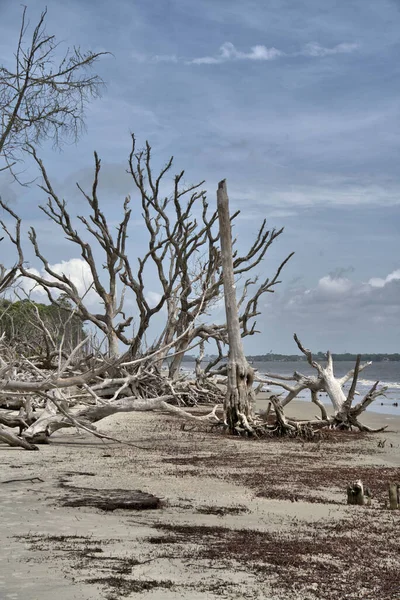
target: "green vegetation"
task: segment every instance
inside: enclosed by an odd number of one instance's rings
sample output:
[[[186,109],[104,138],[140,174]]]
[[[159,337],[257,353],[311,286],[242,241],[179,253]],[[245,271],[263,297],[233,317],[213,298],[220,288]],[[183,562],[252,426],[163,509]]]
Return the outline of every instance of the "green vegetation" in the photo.
[[[70,353],[86,336],[82,321],[77,315],[73,314],[71,305],[67,299],[61,298],[58,305],[37,303],[27,299],[14,302],[6,299],[0,299],[0,335],[20,353],[30,356],[35,355],[50,364],[52,357],[57,354],[61,346],[64,353]]]

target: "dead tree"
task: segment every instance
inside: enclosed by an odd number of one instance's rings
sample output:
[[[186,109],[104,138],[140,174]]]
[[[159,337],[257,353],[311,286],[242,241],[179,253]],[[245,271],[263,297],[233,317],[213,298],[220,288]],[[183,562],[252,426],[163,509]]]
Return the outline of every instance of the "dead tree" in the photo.
[[[44,372],[36,367],[31,360],[15,353],[3,340],[0,344],[0,399],[5,398],[6,402],[1,401],[0,408],[9,407],[6,411],[0,410],[0,440],[13,446],[18,446],[31,450],[37,450],[21,433],[34,423],[40,415],[40,410],[35,413],[33,404],[41,394],[46,394],[58,389],[64,390],[78,386],[83,386],[96,379],[111,367],[116,365],[118,361],[111,362],[104,359],[92,361],[90,366],[84,361],[80,361],[77,372],[75,359],[85,341],[84,339],[71,353],[67,360],[59,360],[57,371]],[[20,429],[19,436],[11,430],[16,427]],[[19,409],[18,415],[12,415],[10,411]],[[12,402],[19,399],[18,403]],[[11,403],[6,401],[11,399]]]
[[[252,422],[254,417],[254,394],[253,389],[254,371],[247,361],[243,349],[236,294],[236,289],[234,273],[231,225],[229,210],[229,202],[225,179],[219,183],[217,194],[217,200],[222,258],[222,269],[229,349],[227,368],[227,390],[224,405],[224,414],[230,433],[245,431],[253,434]]]
[[[344,429],[350,429],[354,427],[362,431],[380,431],[385,428],[374,430],[361,423],[358,418],[374,400],[385,392],[386,388],[378,388],[378,380],[372,387],[362,400],[355,405],[353,403],[359,373],[372,363],[360,364],[360,356],[358,356],[355,367],[340,378],[335,377],[331,352],[327,351],[327,361],[325,366],[315,361],[311,351],[303,346],[295,333],[294,338],[298,347],[306,357],[308,362],[318,373],[314,376],[306,376],[296,371],[292,376],[283,376],[275,374],[266,374],[267,379],[257,377],[258,381],[271,385],[279,386],[288,392],[284,398],[279,400],[279,406],[283,415],[283,408],[289,404],[302,390],[309,389],[311,393],[311,399],[321,410],[321,418],[307,422],[308,425],[319,429],[325,427]],[[334,415],[328,416],[325,408],[318,398],[318,392],[326,392],[331,402]],[[352,379],[348,394],[344,394],[343,385]],[[294,423],[288,419],[288,423],[297,427],[306,423]],[[296,383],[288,383],[292,381]]]
[[[221,345],[228,342],[226,323],[211,324],[204,320],[214,303],[220,299],[223,286],[217,210],[210,212],[205,192],[201,189],[202,183],[182,188],[183,171],[174,177],[172,194],[167,198],[161,191],[163,179],[173,166],[172,157],[156,177],[153,173],[151,163],[151,148],[149,144],[142,150],[136,151],[134,135],[132,137],[132,148],[129,160],[129,169],[140,195],[144,221],[149,237],[149,248],[147,254],[139,260],[140,268],[136,279],[141,284],[145,261],[152,261],[158,273],[161,296],[165,301],[167,316],[165,328],[155,345],[169,345],[174,338],[181,340],[174,347],[175,355],[169,365],[169,374],[173,379],[178,375],[183,356],[196,337],[205,341],[214,340],[222,355]],[[254,320],[258,314],[258,302],[262,294],[273,291],[275,285],[279,284],[279,276],[285,264],[292,257],[292,252],[283,262],[272,277],[259,282],[256,276],[246,279],[243,284],[243,292],[239,301],[240,313],[239,318],[242,337],[256,333]],[[260,264],[270,246],[281,234],[283,230],[268,230],[264,220],[246,255],[240,255],[233,247],[233,263],[234,277],[238,280],[248,275]],[[145,323],[149,311],[145,301],[143,286],[135,283],[128,263],[124,275],[124,282],[135,291],[137,303]],[[189,327],[196,317],[198,321],[196,327]],[[187,337],[180,336],[184,330],[190,332]],[[239,213],[235,212],[229,219],[233,221]]]
[[[151,320],[165,306],[167,314],[164,330],[150,347],[154,350],[161,347],[172,348],[174,352],[170,365],[170,377],[177,377],[184,353],[198,339],[215,341],[219,347],[227,341],[227,324],[207,323],[209,309],[220,298],[222,289],[221,258],[216,210],[210,213],[202,183],[190,186],[182,185],[184,171],[174,177],[171,195],[167,198],[161,190],[165,189],[164,178],[172,167],[172,157],[156,177],[151,169],[151,149],[148,142],[144,150],[136,151],[133,135],[129,161],[129,170],[139,193],[142,214],[148,235],[148,247],[136,266],[126,247],[127,232],[133,204],[129,198],[125,199],[122,216],[115,237],[111,232],[99,200],[100,160],[95,152],[95,170],[92,190],[88,193],[78,185],[89,209],[89,215],[77,217],[93,239],[89,244],[78,230],[64,200],[59,197],[53,187],[45,167],[34,148],[30,147],[32,155],[40,169],[43,179],[41,187],[48,197],[47,205],[39,207],[63,232],[68,240],[76,246],[90,270],[93,288],[104,306],[104,314],[91,312],[72,281],[63,274],[56,273],[45,256],[41,252],[35,230],[31,228],[29,235],[36,256],[41,262],[45,275],[36,275],[25,265],[20,232],[20,219],[10,208],[0,202],[3,207],[15,219],[16,229],[14,235],[2,224],[18,251],[21,274],[45,289],[51,302],[58,302],[57,296],[62,293],[73,303],[78,317],[92,323],[107,337],[110,356],[117,356],[120,344],[128,346],[131,357],[147,350],[142,345]],[[257,277],[249,278],[244,282],[242,295],[239,301],[240,311],[239,319],[242,337],[256,333],[254,320],[258,313],[258,302],[262,294],[273,291],[283,267],[289,259],[290,254],[278,268],[274,276],[258,283]],[[233,266],[235,279],[243,278],[259,265],[268,249],[283,230],[268,230],[264,220],[247,254],[242,256],[233,250]],[[152,264],[158,274],[159,298],[154,305],[149,302],[145,285],[146,271]],[[133,292],[137,309],[136,315],[126,315],[123,307],[124,289]],[[105,271],[94,260],[93,243],[100,246],[104,257]],[[160,367],[166,357],[159,353],[157,362]],[[117,283],[125,287],[119,295]],[[132,324],[132,332],[126,331]]]
[[[34,148],[30,146],[30,151],[40,169],[43,179],[43,185],[38,186],[48,195],[47,205],[39,207],[64,233],[67,240],[76,245],[84,261],[88,265],[92,280],[91,286],[97,294],[104,306],[104,313],[91,312],[85,302],[84,294],[80,293],[74,282],[63,273],[59,274],[52,267],[48,260],[41,252],[35,229],[32,227],[29,232],[29,238],[37,258],[41,261],[45,276],[35,274],[25,264],[20,230],[22,221],[11,209],[0,200],[0,204],[6,212],[14,218],[16,224],[15,233],[11,233],[10,229],[2,222],[2,226],[17,249],[21,274],[35,282],[45,290],[51,303],[60,305],[58,298],[63,297],[71,301],[77,316],[83,321],[91,321],[107,338],[109,355],[114,357],[119,354],[119,341],[127,345],[131,344],[131,339],[125,335],[125,331],[132,321],[132,316],[126,317],[123,311],[124,290],[118,295],[117,284],[119,280],[119,275],[124,265],[122,258],[125,252],[127,229],[131,215],[128,197],[123,204],[122,217],[117,229],[117,233],[113,237],[104,214],[99,208],[98,187],[101,162],[96,153],[94,179],[91,192],[87,193],[77,184],[89,207],[89,217],[79,216],[78,218],[103,252],[106,267],[105,272],[95,260],[92,245],[87,242],[75,227],[65,201],[59,198],[52,185],[42,160],[38,157]]]
[[[11,269],[7,269],[4,265],[0,264],[0,294],[2,294],[8,290],[13,284],[17,278],[19,274],[19,270],[20,264],[14,265]]]
[[[76,140],[84,127],[84,112],[89,99],[99,96],[103,83],[102,78],[89,72],[103,53],[82,52],[78,46],[67,50],[62,58],[58,61],[59,44],[53,35],[47,34],[45,28],[47,9],[43,11],[28,40],[29,22],[26,15],[27,10],[24,6],[15,56],[15,65],[11,70],[4,65],[0,65],[0,157],[4,162],[4,166],[0,165],[0,170],[12,169],[21,157],[21,152],[28,143],[38,144],[45,139],[50,139],[58,146],[64,138]]]

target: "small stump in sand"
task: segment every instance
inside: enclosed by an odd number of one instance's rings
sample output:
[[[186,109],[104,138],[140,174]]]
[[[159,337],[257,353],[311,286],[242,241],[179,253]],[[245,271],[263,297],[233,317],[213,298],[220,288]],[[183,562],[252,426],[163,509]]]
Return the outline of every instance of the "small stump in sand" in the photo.
[[[371,505],[371,493],[368,487],[364,485],[361,479],[347,485],[347,504],[352,505]]]
[[[105,489],[101,490],[88,488],[81,488],[70,486],[65,486],[68,491],[68,496],[65,496],[62,502],[62,506],[73,507],[91,507],[100,509],[104,511],[113,511],[117,509],[134,510],[142,510],[157,509],[161,507],[161,499],[155,496],[138,490],[114,489],[109,490]]]
[[[391,510],[395,510],[400,508],[400,484],[396,483],[390,483],[389,486],[389,507]]]

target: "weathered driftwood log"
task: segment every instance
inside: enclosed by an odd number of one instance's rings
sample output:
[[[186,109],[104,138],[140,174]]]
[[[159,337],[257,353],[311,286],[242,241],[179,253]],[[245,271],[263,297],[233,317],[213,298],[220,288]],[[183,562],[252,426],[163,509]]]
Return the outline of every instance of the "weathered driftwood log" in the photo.
[[[371,493],[368,487],[364,485],[361,479],[347,485],[347,504],[352,505],[360,505],[362,506],[371,504]]]
[[[226,317],[229,345],[229,352],[227,368],[227,391],[224,403],[224,412],[230,433],[245,431],[253,433],[252,423],[254,416],[254,394],[253,390],[254,370],[249,364],[244,354],[241,337],[241,331],[238,312],[234,275],[231,224],[229,209],[229,202],[225,179],[218,184],[217,199],[221,249],[221,258],[223,277]]]
[[[0,411],[0,424],[4,425],[10,428],[12,428],[19,427],[20,431],[19,430],[20,436],[22,431],[28,427],[28,425],[26,421],[21,417],[7,414],[2,414]]]
[[[215,413],[218,405],[209,413],[205,415],[194,415],[174,405],[170,405],[167,401],[173,399],[173,395],[166,395],[161,397],[142,399],[133,397],[123,398],[113,402],[94,405],[86,407],[75,412],[70,412],[65,404],[53,398],[47,402],[46,407],[39,419],[28,428],[23,434],[25,438],[36,443],[47,442],[50,435],[61,428],[75,427],[82,428],[100,437],[107,437],[95,430],[92,424],[114,414],[124,412],[141,412],[158,410],[164,411],[186,420],[207,423],[214,422],[219,420]]]
[[[68,494],[62,501],[63,506],[72,507],[86,507],[88,506],[100,509],[104,511],[113,511],[117,509],[136,510],[147,510],[160,508],[161,504],[160,498],[148,493],[137,490],[115,489],[110,490],[104,489],[80,488],[73,486],[62,486],[68,490]]]
[[[389,486],[389,508],[392,510],[400,509],[400,484],[394,483],[390,483]]]
[[[26,450],[38,450],[38,447],[33,444],[27,440],[23,438],[18,436],[12,432],[6,429],[0,424],[0,443],[5,443],[13,447],[20,447]]]

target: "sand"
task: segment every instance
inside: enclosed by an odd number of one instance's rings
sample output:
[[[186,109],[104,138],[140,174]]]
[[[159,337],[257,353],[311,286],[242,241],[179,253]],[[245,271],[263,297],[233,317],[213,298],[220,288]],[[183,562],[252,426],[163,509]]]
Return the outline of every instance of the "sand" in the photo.
[[[0,445],[1,462],[0,487],[0,599],[49,600],[181,599],[252,598],[309,600],[355,598],[382,600],[399,599],[400,513],[385,509],[388,481],[400,481],[400,417],[367,413],[362,421],[374,427],[388,425],[387,432],[369,435],[349,434],[328,436],[312,441],[272,439],[264,440],[235,439],[213,432],[184,427],[173,417],[149,413],[117,414],[102,421],[100,430],[136,444],[142,448],[101,441],[70,429],[53,434],[50,444],[33,453]],[[75,491],[71,487],[98,489],[139,489],[162,498],[162,507],[157,510],[104,512],[90,507],[72,508],[62,505]],[[346,483],[360,477],[372,488],[372,507],[355,507],[346,505]],[[316,413],[313,405],[295,401],[290,407],[290,416],[309,417]]]

